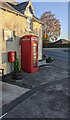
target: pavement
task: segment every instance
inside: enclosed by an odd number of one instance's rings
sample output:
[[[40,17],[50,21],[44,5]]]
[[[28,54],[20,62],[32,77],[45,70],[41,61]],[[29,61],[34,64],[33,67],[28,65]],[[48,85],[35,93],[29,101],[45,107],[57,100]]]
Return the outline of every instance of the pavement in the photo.
[[[28,91],[30,90],[28,89],[27,89],[17,86],[10,84],[0,81],[0,117],[2,114],[1,110],[2,112],[2,107],[5,106],[13,101],[18,98],[23,94],[27,92]]]
[[[55,81],[65,78],[69,77],[68,76],[68,71],[64,70],[65,69],[60,69],[60,67],[56,67],[54,63],[54,62],[58,62],[54,60],[53,63],[45,64],[41,64],[40,62],[41,68],[39,65],[39,71],[38,72],[30,73],[22,72],[22,75],[23,79],[19,80],[13,80],[11,77],[11,75],[6,76],[4,80],[4,81],[9,83],[15,85],[26,88],[32,89],[32,88],[46,83]]]
[[[27,92],[28,91],[30,90],[28,89],[27,89],[17,86],[9,84],[8,83],[2,82],[2,106],[4,106],[6,104],[11,103],[9,102],[13,101],[19,97],[23,94]],[[1,105],[0,104],[0,106],[1,106]]]
[[[68,86],[70,86],[69,78],[70,79],[68,72],[68,62],[63,60],[60,62],[58,61],[60,60],[54,57],[54,61],[52,63],[46,64],[45,60],[39,62],[39,71],[34,73],[26,73],[22,72],[23,79],[21,80],[13,80],[10,75],[5,76],[4,83],[15,86],[15,85],[17,86],[17,89],[20,88],[22,89],[19,91],[19,95],[14,100],[13,98],[13,103],[11,98],[9,99],[11,100],[4,105],[3,104],[2,114],[6,116],[2,118],[67,118],[68,116],[68,112],[70,108],[68,104],[68,97],[70,100],[70,91],[68,90]],[[10,89],[10,92],[14,93],[15,90],[15,87],[14,88]],[[5,91],[7,92],[9,89]],[[18,90],[17,91],[15,92],[16,94]],[[46,53],[46,51],[43,52]],[[23,92],[20,92],[21,90]],[[4,99],[6,98],[4,97],[3,97]]]

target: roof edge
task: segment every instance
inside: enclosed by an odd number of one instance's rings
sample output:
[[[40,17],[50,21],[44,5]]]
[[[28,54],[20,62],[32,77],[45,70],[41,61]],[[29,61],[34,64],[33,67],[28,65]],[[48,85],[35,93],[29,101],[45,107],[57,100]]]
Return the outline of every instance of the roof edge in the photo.
[[[34,20],[43,25],[43,21],[42,23],[41,20],[35,16],[33,15]]]
[[[5,2],[5,4],[6,4],[12,8],[14,9],[12,10],[11,10],[2,6],[3,2],[0,2],[1,3],[2,3],[0,7],[0,9],[2,9],[8,11],[17,15],[23,16],[23,17],[27,18],[27,17],[18,11],[16,10],[15,12],[15,9]]]

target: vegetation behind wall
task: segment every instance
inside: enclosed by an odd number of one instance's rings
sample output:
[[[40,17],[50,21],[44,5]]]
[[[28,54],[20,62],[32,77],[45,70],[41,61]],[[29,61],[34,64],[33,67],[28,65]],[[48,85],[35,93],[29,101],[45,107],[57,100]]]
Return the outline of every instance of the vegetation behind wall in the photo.
[[[70,47],[70,43],[66,44],[59,44],[51,43],[43,42],[43,47],[46,48],[63,48]]]

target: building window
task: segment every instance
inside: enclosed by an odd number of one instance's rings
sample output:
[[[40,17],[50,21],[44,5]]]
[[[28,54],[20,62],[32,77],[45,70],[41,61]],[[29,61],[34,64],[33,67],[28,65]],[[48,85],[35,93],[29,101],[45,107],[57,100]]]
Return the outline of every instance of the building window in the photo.
[[[3,29],[3,40],[6,41],[13,41],[13,31],[11,30],[7,30]]]

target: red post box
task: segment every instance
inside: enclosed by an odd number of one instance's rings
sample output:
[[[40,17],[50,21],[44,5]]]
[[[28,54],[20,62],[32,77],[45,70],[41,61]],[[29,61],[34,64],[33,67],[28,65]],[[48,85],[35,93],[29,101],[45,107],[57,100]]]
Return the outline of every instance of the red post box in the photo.
[[[21,69],[26,72],[31,72],[29,73],[34,72],[38,71],[38,37],[33,35],[25,35],[27,36],[23,36],[20,40],[21,48]]]
[[[14,51],[9,51],[8,54],[8,62],[12,62],[13,63],[15,61],[16,57],[16,52]]]

